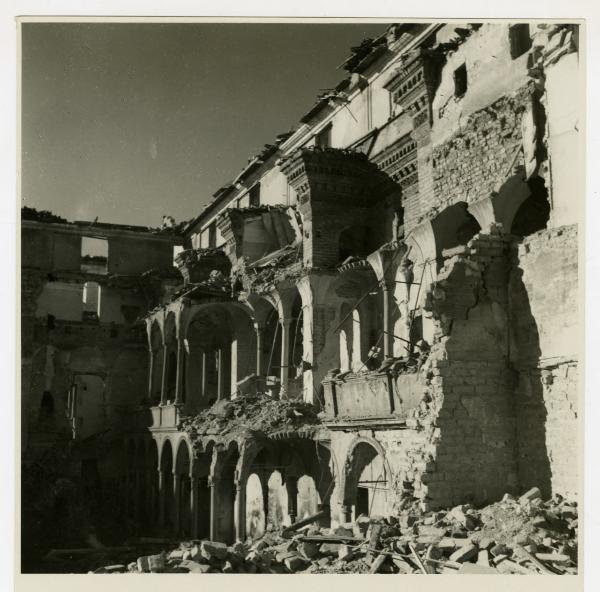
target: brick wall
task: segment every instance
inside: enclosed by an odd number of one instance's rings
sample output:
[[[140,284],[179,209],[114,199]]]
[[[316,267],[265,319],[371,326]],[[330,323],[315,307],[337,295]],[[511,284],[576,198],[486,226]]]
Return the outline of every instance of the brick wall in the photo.
[[[577,229],[574,225],[537,232],[515,246],[515,264],[511,277],[512,358],[519,375],[516,397],[520,479],[525,486],[536,484],[547,494],[554,492],[573,496],[578,490],[577,458],[578,410],[578,286]]]
[[[457,131],[447,140],[432,149],[431,157],[433,192],[424,192],[421,198],[421,214],[429,218],[431,210],[440,211],[444,208],[460,201],[471,203],[490,195],[496,184],[511,174],[511,164],[514,160],[515,154],[522,141],[521,122],[522,113],[530,100],[530,87],[524,87],[513,94],[501,97],[488,106],[470,115]],[[522,164],[522,156],[518,157],[517,164]]]

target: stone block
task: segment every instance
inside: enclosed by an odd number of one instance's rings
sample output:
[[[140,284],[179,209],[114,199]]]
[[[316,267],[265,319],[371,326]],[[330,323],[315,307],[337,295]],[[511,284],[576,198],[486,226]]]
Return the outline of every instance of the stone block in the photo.
[[[349,546],[344,544],[339,546],[338,553],[338,558],[342,561],[349,561],[355,557],[355,551]]]
[[[223,543],[205,540],[200,542],[200,553],[205,559],[209,561],[214,560],[221,560],[226,558],[228,551],[227,546]]]
[[[519,498],[519,504],[523,505],[530,502],[535,499],[541,498],[541,492],[538,487],[533,487]]]
[[[194,561],[188,560],[183,560],[180,565],[184,568],[187,569],[189,573],[200,573],[204,574],[209,572],[211,570],[211,566],[207,564],[200,564]]]
[[[284,559],[284,564],[290,571],[295,572],[304,569],[308,565],[308,561],[304,558],[296,554],[292,554]]]
[[[461,563],[469,561],[474,558],[478,556],[478,547],[473,544],[469,544],[459,548],[453,553],[450,556],[449,560]]]

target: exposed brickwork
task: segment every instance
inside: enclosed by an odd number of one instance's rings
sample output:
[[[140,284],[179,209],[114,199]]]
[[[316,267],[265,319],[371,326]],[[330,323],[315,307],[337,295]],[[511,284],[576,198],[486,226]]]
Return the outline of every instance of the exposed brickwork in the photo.
[[[421,211],[424,217],[431,217],[432,210],[438,211],[459,201],[471,203],[490,195],[494,189],[495,185],[508,177],[514,164],[522,164],[522,156],[515,163],[515,155],[520,148],[522,139],[521,122],[522,113],[530,99],[530,88],[526,87],[513,95],[501,97],[489,106],[471,115],[456,133],[451,138],[440,145],[434,147],[431,155],[432,161],[434,192],[429,202],[422,198]]]
[[[519,380],[516,392],[516,406],[518,421],[519,459],[520,477],[525,486],[535,483],[547,492],[553,491],[573,496],[577,490],[578,378],[578,364],[572,353],[577,350],[578,328],[577,229],[573,226],[538,232],[518,245],[517,255],[518,261],[511,278],[511,316],[519,321],[512,324],[514,353],[519,372]]]

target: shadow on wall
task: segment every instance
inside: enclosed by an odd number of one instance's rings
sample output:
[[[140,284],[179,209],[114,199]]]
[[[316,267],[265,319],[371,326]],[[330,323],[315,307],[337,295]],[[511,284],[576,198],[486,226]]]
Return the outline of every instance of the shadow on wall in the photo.
[[[520,485],[524,490],[537,485],[544,496],[551,496],[551,469],[547,446],[546,428],[547,412],[544,400],[541,372],[538,366],[541,355],[538,327],[532,312],[528,292],[523,280],[523,271],[519,264],[518,250],[514,249],[509,283],[510,331],[510,360],[518,375],[514,396],[517,436],[517,463]]]

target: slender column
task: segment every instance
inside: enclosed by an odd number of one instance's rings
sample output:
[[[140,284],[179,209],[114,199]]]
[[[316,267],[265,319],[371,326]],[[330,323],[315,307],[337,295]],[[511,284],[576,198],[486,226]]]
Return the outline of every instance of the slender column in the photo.
[[[216,541],[218,527],[217,522],[219,503],[218,497],[219,481],[213,477],[209,477],[210,497],[210,540]]]
[[[218,380],[217,391],[217,400],[221,400],[224,396],[224,357],[222,349],[218,349],[216,353],[217,359],[217,376]]]
[[[390,287],[385,280],[382,282],[383,298],[383,325],[384,335],[383,348],[384,360],[393,356],[393,329],[391,325],[391,302],[390,302],[393,292],[393,288]]]
[[[201,369],[202,373],[201,380],[201,394],[202,398],[205,398],[207,394],[207,355],[206,351],[203,351],[202,356],[202,365]]]
[[[192,538],[197,538],[198,534],[198,510],[199,482],[198,477],[191,472],[190,475],[190,507],[191,527],[190,532]]]
[[[292,525],[296,520],[297,516],[297,512],[298,478],[295,476],[286,476],[286,486],[288,498],[288,512]]]
[[[184,386],[183,381],[183,377],[185,349],[184,346],[183,339],[177,339],[177,355],[176,378],[176,383],[175,404],[183,404],[183,392]]]
[[[174,514],[174,533],[175,535],[179,534],[180,530],[180,505],[181,480],[181,476],[173,470],[173,480]]]
[[[159,527],[165,527],[165,490],[164,492],[165,481],[163,473],[159,467],[158,472],[158,523]]]
[[[282,330],[281,341],[281,358],[280,379],[281,383],[280,392],[280,398],[285,400],[288,396],[289,361],[289,344],[291,319],[284,319],[280,321]]]
[[[154,366],[154,362],[155,352],[149,347],[149,368],[148,391],[148,400],[152,401],[153,395],[153,384]]]
[[[239,481],[235,481],[235,486],[236,494],[235,492],[234,513],[234,522],[236,538],[236,541],[241,541],[245,540],[246,534],[246,486]]]
[[[263,376],[263,353],[262,349],[263,345],[262,343],[263,339],[264,328],[258,324],[254,324],[254,327],[256,335],[256,373],[257,377]]]
[[[166,345],[167,344],[163,344],[163,365],[162,370],[161,393],[161,405],[166,405],[167,389],[167,374],[168,368],[167,370],[168,360],[168,349]]]

